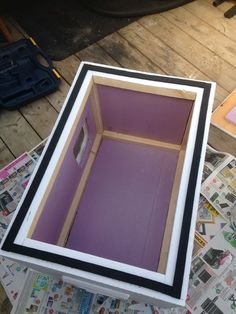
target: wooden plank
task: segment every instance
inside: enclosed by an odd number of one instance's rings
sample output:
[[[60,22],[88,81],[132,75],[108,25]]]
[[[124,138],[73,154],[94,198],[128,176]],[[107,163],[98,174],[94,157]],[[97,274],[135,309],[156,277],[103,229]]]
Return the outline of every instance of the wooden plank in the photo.
[[[48,101],[56,110],[58,112],[60,111],[64,103],[66,97],[69,91],[70,86],[62,77],[58,90],[50,94],[45,97]]]
[[[4,142],[3,142],[1,138],[0,139],[0,169],[1,169],[15,159],[15,157],[7,147]]]
[[[164,234],[162,242],[161,251],[157,271],[161,273],[165,273],[166,271],[167,264],[172,233],[177,201],[179,192],[180,183],[182,175],[183,166],[185,158],[188,139],[190,127],[191,126],[192,116],[193,110],[188,118],[188,122],[184,134],[178,158],[174,180],[172,190],[166,222]]]
[[[228,0],[224,2],[220,5],[214,8],[224,13],[226,11],[233,7],[235,5],[235,1],[233,0]],[[206,2],[209,2],[207,3],[212,4],[211,0],[206,0]]]
[[[56,180],[61,166],[64,159],[73,136],[79,121],[83,112],[88,98],[90,94],[93,83],[91,81],[88,86],[87,90],[82,101],[80,108],[77,113],[74,121],[72,125],[68,136],[66,142],[60,155],[60,157],[55,167],[52,175],[48,184],[47,189],[39,205],[38,209],[31,227],[28,233],[28,236],[31,237],[34,232],[37,222],[42,212],[48,198],[51,190]]]
[[[236,150],[235,139],[215,126],[211,125],[210,128],[210,130],[208,140],[209,145],[210,145],[217,150],[224,152],[227,152],[233,155],[234,156],[236,156]]]
[[[74,55],[71,55],[71,56],[61,61],[54,61],[54,63],[56,67],[61,75],[66,81],[69,84],[71,84],[74,78],[80,64],[80,60]]]
[[[235,107],[236,103],[236,90],[229,95],[221,105],[217,107],[217,109],[213,112],[212,116],[211,121],[212,124],[217,126],[228,132],[233,135],[236,136],[236,124],[231,121],[230,121],[226,118],[225,118],[228,113]]]
[[[78,52],[76,55],[81,61],[87,61],[91,62],[100,63],[108,65],[119,66],[119,63],[114,60],[110,55],[97,44],[96,43]]]
[[[236,67],[236,45],[235,41],[234,41],[215,29],[215,28],[207,23],[196,16],[191,12],[187,10],[183,7],[178,8],[164,13],[163,16],[168,19],[168,21],[172,23],[207,48],[217,55],[222,59],[226,61],[234,67]],[[236,23],[233,25],[236,26]]]
[[[151,32],[160,38],[180,55],[187,60],[193,64],[207,76],[212,80],[218,83],[222,87],[226,90],[230,92],[235,88],[235,69],[217,55],[211,51],[195,40],[190,36],[175,26],[166,19],[164,13],[157,17],[155,16],[151,16],[148,18],[144,18],[139,21],[145,27],[149,28]]]
[[[17,111],[9,111],[1,109],[0,118],[0,135],[5,144],[8,146],[10,150],[16,157],[27,151],[31,150],[35,146],[42,140],[21,114]]]
[[[81,198],[83,194],[83,192],[87,183],[88,179],[93,163],[95,159],[96,155],[98,149],[102,138],[101,134],[97,134],[92,148],[84,170],[81,179],[74,195],[74,197],[69,210],[64,224],[58,240],[57,245],[61,246],[65,246],[70,230],[76,215]]]
[[[138,137],[121,133],[104,130],[103,133],[103,137],[115,140],[129,142],[146,145],[150,146],[159,147],[170,149],[177,150],[179,151],[181,146],[179,145],[161,141],[153,140],[146,138]]]
[[[129,42],[118,33],[114,33],[97,42],[98,44],[122,66],[127,68],[131,68],[137,70],[157,73],[164,74],[164,72],[154,63],[144,55],[136,49],[129,44]]]
[[[217,8],[212,5],[212,0],[198,0],[184,6],[186,10],[197,16],[202,20],[213,27],[218,31],[229,38],[234,41],[236,41],[236,22],[235,18],[231,19],[229,19],[225,18],[223,13],[228,9],[224,7],[227,5],[228,8],[232,6],[232,2],[227,1],[223,4],[217,7]],[[209,36],[209,40],[210,38],[212,36]]]
[[[120,80],[118,79],[112,79],[105,77],[94,75],[93,76],[93,81],[98,84],[120,88],[130,90],[148,93],[165,96],[178,98],[191,100],[195,100],[196,96],[197,95],[193,92],[186,91],[183,89],[181,90],[154,86],[135,83],[133,82]]]
[[[34,129],[39,135],[42,139],[44,139],[49,136],[50,133],[55,123],[58,114],[56,110],[50,105],[48,101],[43,98],[42,99],[32,102],[29,104],[21,108],[20,111],[25,118]]]
[[[101,114],[99,99],[97,91],[97,88],[95,84],[94,83],[91,92],[91,104],[93,115],[95,121],[97,133],[102,134],[103,130],[103,124]]]
[[[160,39],[155,36],[142,26],[135,22],[126,27],[121,29],[119,33],[135,47],[160,67],[163,71],[169,75],[188,77],[192,79],[209,80],[209,78],[194,66],[184,58],[177,53]],[[222,97],[216,94],[215,107],[222,102]],[[158,30],[155,31],[158,32]]]

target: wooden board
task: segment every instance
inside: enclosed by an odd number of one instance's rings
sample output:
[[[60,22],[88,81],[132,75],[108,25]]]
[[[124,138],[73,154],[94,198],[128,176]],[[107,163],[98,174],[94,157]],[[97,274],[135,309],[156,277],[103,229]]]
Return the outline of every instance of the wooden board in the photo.
[[[155,73],[164,74],[161,68],[157,66],[154,62],[146,57],[146,56],[136,49],[124,38],[118,33],[114,33],[101,40],[100,40],[98,44],[117,61],[120,65],[124,67],[142,71],[154,72]]]
[[[176,144],[171,144],[171,143],[154,140],[149,139],[135,136],[119,133],[111,131],[104,130],[103,133],[103,137],[112,139],[113,140],[114,140],[137,143],[139,144],[157,147],[160,147],[175,150],[179,151],[181,146]]]
[[[39,205],[39,207],[35,216],[34,220],[28,233],[28,235],[30,238],[33,234],[37,224],[39,218],[43,210],[50,193],[53,186],[56,180],[61,166],[68,149],[69,146],[75,131],[82,114],[88,98],[91,92],[92,87],[93,83],[94,82],[90,81],[83,99],[81,103],[80,109],[78,110],[77,114],[66,140],[66,142],[60,155],[60,157],[53,171],[53,173],[48,184],[48,187],[46,192]],[[89,162],[92,163],[92,161]]]
[[[2,140],[0,138],[0,163],[1,167],[3,167],[11,162],[11,161],[15,159],[15,157],[8,148]]]
[[[179,151],[179,155],[176,170],[171,197],[169,205],[168,215],[166,221],[166,225],[164,235],[162,242],[162,247],[158,266],[157,271],[161,273],[165,273],[166,271],[170,245],[173,228],[174,218],[175,218],[176,206],[178,197],[181,178],[184,162],[186,153],[186,149],[188,140],[189,132],[192,119],[192,111],[188,120],[188,122],[184,134],[182,143]]]
[[[144,27],[138,23],[134,23],[119,31],[120,34],[126,38],[129,42],[133,44],[135,48],[142,52],[144,54],[151,60],[157,64],[164,72],[170,75],[178,76],[182,76],[196,79],[207,80],[211,79],[197,69],[192,63],[187,61],[185,58],[178,54],[171,48],[167,44],[163,43],[163,39],[161,37],[160,39],[155,36],[147,30],[147,27]],[[217,105],[221,102],[217,100]],[[156,29],[157,34],[160,31]]]
[[[84,49],[77,53],[76,56],[82,61],[87,61],[91,62],[107,64],[108,65],[119,66],[119,63],[114,59],[103,49],[97,44],[96,43]]]
[[[236,120],[235,118],[236,114],[235,112],[233,115],[233,122],[229,115],[232,110],[236,111],[236,90],[234,90],[218,108],[213,112],[212,116],[211,123],[220,128],[224,131],[235,137],[236,137]]]
[[[0,136],[11,152],[16,156],[20,155],[26,151],[28,151],[38,144],[42,139],[35,131],[24,117],[17,111],[9,111],[1,109],[0,120]]]
[[[148,93],[156,95],[160,95],[170,97],[180,98],[182,99],[195,100],[196,96],[195,92],[190,92],[183,89],[182,90],[178,89],[171,88],[165,87],[159,87],[155,86],[138,84],[139,83],[134,82],[130,82],[123,80],[116,79],[112,79],[95,75],[93,75],[93,81],[98,84],[125,89],[130,90],[141,92]]]
[[[88,179],[89,177],[90,172],[98,150],[102,137],[100,134],[97,134],[94,141],[93,145],[83,172],[83,174],[80,181],[75,193],[64,224],[59,237],[58,240],[57,245],[61,246],[65,246],[69,233],[77,212],[80,201]]]
[[[231,65],[216,54],[211,51],[199,42],[195,40],[189,35],[184,31],[172,24],[172,20],[168,20],[167,17],[170,19],[170,15],[167,11],[165,16],[164,12],[158,19],[154,16],[147,19],[143,18],[140,22],[142,26],[147,27],[167,44],[186,60],[194,65],[197,69],[201,69],[201,71],[207,78],[209,80],[217,81],[220,86],[229,92],[234,88],[235,84],[234,74],[234,70]]]
[[[44,139],[50,135],[51,129],[55,122],[57,118],[58,113],[51,105],[46,99],[42,98],[42,99],[35,101],[20,108],[20,111],[25,118],[33,128],[40,137],[40,138]]]

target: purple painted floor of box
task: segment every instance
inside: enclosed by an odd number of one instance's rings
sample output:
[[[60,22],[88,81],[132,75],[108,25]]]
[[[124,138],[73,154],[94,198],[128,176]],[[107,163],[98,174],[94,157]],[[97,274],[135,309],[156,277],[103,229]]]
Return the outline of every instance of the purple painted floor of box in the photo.
[[[83,252],[154,271],[157,269],[171,193],[178,157],[178,152],[173,150],[104,139],[101,144],[87,183],[66,247]]]

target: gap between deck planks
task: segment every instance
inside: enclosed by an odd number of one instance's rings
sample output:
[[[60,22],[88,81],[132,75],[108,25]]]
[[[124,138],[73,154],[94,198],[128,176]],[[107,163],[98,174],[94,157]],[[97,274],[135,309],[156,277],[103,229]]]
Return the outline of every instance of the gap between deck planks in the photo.
[[[236,86],[234,79],[236,63],[233,56],[235,55],[236,22],[235,18],[225,20],[223,13],[232,6],[232,3],[225,2],[217,8],[213,7],[211,0],[198,0],[181,7],[156,15],[147,16],[114,33],[85,49],[60,62],[55,62],[56,66],[62,75],[63,79],[58,91],[22,108],[18,111],[10,112],[0,111],[0,144],[6,157],[0,157],[0,168],[12,159],[27,150],[32,148],[48,135],[60,110],[81,60],[96,62],[162,74],[190,77],[194,79],[213,80],[218,84],[216,94],[215,107],[219,105]],[[225,148],[232,153],[236,154],[236,149],[232,148],[232,142],[229,138],[224,144],[218,139],[226,138],[216,129],[211,128],[209,142],[217,149]],[[8,24],[15,39],[21,38],[27,34],[11,19]]]

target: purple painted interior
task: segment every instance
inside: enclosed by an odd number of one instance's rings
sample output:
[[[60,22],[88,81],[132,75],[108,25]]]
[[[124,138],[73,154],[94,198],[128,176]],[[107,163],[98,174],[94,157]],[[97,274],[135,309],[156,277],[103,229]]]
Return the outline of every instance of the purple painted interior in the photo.
[[[227,120],[232,123],[236,125],[236,106],[234,106],[226,115],[225,117],[226,119]]]
[[[100,100],[102,117],[104,128],[108,130],[127,134],[137,136],[164,141],[176,144],[181,144],[183,136],[191,109],[194,101],[157,95],[101,85],[98,84],[97,87]]]
[[[83,252],[155,271],[157,268],[172,188],[175,174],[178,155],[177,151],[131,143],[122,142],[103,139],[93,166],[74,221],[66,247]]]
[[[67,151],[54,185],[39,219],[35,230],[32,237],[33,239],[49,243],[56,243],[63,225],[80,179],[96,134],[96,129],[94,119],[91,110],[91,106],[90,99],[88,99],[84,111],[71,142]],[[87,145],[81,161],[79,165],[76,161],[73,153],[73,149],[82,127],[85,121],[85,118],[88,128],[88,143]]]

